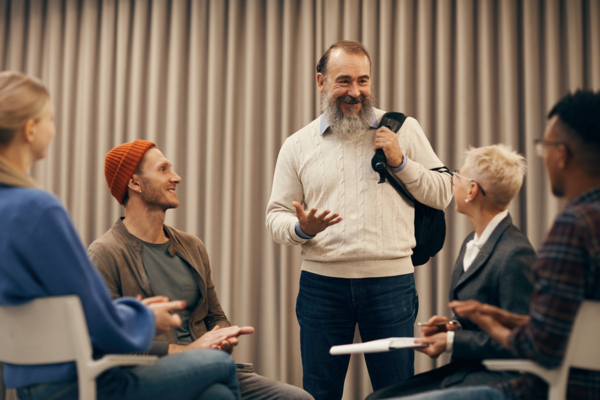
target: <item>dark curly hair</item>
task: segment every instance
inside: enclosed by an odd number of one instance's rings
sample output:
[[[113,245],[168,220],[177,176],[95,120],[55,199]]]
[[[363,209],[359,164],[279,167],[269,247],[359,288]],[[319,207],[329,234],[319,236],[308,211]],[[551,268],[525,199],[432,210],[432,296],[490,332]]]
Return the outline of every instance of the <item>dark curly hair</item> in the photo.
[[[588,90],[578,90],[574,93],[569,93],[558,102],[551,110],[548,115],[549,119],[556,115],[562,123],[571,129],[564,129],[560,131],[561,140],[566,142],[574,158],[576,158],[581,166],[588,174],[593,175],[600,173],[600,92],[595,92]]]

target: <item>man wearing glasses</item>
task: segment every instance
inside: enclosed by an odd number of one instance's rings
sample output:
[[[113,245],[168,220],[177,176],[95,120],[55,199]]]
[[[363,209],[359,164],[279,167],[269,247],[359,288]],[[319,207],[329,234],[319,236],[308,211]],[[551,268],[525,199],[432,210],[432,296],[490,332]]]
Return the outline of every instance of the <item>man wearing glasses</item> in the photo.
[[[544,139],[534,141],[538,154],[543,157],[553,194],[558,197],[564,197],[569,202],[556,219],[533,266],[534,286],[529,315],[518,315],[499,308],[474,301],[452,301],[450,306],[459,317],[470,319],[516,357],[530,359],[547,368],[556,368],[561,364],[575,317],[582,300],[600,300],[600,172],[600,92],[578,91],[563,98],[550,112]],[[508,382],[495,387],[481,386],[430,392],[403,398],[409,400],[425,399],[464,400],[547,399],[547,386],[541,379],[529,374],[524,374]],[[571,400],[600,399],[600,371],[571,368],[566,397]],[[598,333],[590,332],[589,346],[598,346],[594,339]]]

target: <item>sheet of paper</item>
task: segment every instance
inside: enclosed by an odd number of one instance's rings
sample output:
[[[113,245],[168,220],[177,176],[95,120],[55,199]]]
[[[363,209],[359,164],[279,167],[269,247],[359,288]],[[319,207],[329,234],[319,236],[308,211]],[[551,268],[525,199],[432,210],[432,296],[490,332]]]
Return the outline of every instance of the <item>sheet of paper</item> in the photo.
[[[427,344],[417,344],[413,342],[415,338],[407,337],[392,337],[368,342],[334,346],[330,350],[330,354],[335,355],[361,353],[370,353],[385,352],[397,349],[410,348],[427,347]]]

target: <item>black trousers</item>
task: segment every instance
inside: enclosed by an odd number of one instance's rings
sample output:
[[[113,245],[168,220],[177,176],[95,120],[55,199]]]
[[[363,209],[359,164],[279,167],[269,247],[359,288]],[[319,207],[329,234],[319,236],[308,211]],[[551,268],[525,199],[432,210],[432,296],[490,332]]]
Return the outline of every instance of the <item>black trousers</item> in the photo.
[[[443,381],[447,377],[457,372],[460,369],[458,363],[451,363],[427,372],[416,375],[406,380],[384,388],[374,392],[367,397],[366,400],[386,399],[395,397],[411,395],[428,391],[440,389]]]

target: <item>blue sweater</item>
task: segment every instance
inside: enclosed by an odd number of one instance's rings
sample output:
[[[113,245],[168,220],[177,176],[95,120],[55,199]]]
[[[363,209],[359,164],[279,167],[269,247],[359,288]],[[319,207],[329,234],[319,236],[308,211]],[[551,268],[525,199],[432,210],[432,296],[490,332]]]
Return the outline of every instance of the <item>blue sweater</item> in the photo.
[[[39,297],[66,295],[78,295],[82,303],[95,356],[107,353],[129,353],[148,350],[154,336],[155,324],[153,312],[132,298],[123,298],[113,302],[103,281],[91,263],[67,213],[57,198],[43,190],[8,186],[0,183],[0,305],[18,305]],[[5,365],[4,376],[7,386],[11,388],[46,382],[55,382],[76,379],[75,363],[29,366]]]

